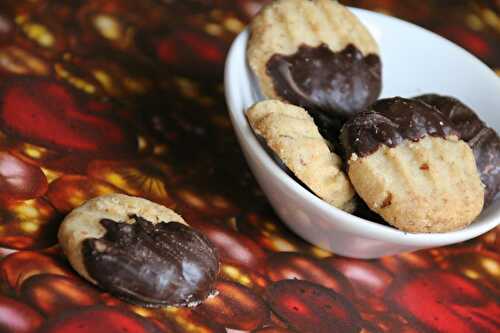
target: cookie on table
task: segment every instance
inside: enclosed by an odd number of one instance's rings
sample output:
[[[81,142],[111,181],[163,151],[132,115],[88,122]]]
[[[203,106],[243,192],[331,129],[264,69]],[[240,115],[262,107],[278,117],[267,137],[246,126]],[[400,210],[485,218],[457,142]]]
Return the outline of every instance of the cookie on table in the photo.
[[[378,98],[381,88],[381,65],[377,44],[363,24],[345,7],[336,1],[328,0],[276,0],[264,7],[252,20],[250,36],[247,49],[247,60],[257,79],[264,96],[271,99],[279,99],[302,107],[313,114],[316,120],[331,117],[345,118],[354,113],[364,109]]]
[[[276,100],[266,100],[256,104],[249,109],[246,114],[250,124],[256,134],[262,138],[270,149],[274,152],[290,171],[314,193],[322,199],[336,207],[351,212],[354,208],[353,198],[355,193],[350,183],[342,169],[342,159],[330,150],[327,143],[320,134],[311,116],[302,108]]]
[[[219,260],[215,249],[204,236],[190,227],[180,215],[165,207],[144,199],[120,194],[111,194],[92,199],[72,211],[64,220],[60,227],[58,235],[60,245],[73,268],[86,279],[112,294],[129,302],[143,306],[154,307],[169,305],[190,305],[198,303],[208,296],[219,269]]]
[[[458,138],[457,133],[443,116],[438,111],[426,104],[418,101],[396,97],[378,101],[367,111],[358,114],[343,126],[340,138],[346,152],[349,177],[358,194],[372,210],[379,214],[390,224],[402,230],[410,232],[444,232],[463,228],[472,222],[481,212],[484,200],[484,189],[479,176],[472,150],[466,143]]]
[[[466,141],[473,150],[477,167],[480,173],[481,180],[485,186],[485,207],[494,201],[500,192],[500,138],[494,129],[488,127],[477,115],[473,110],[454,97],[433,94],[426,94],[414,98],[422,101],[436,108],[451,124],[458,132],[460,139]]]

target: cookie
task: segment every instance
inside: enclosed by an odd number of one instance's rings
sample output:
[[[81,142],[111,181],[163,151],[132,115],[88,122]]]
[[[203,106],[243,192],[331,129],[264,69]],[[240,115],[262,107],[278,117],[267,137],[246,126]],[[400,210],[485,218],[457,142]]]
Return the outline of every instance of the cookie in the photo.
[[[342,159],[330,150],[327,143],[320,134],[313,120],[305,110],[297,106],[286,104],[277,100],[267,100],[258,103],[251,107],[246,114],[249,122],[256,134],[262,138],[268,146],[297,178],[319,197],[335,207],[351,212],[354,208],[353,203],[354,191],[342,168]]]
[[[247,60],[256,77],[263,95],[268,98],[282,100],[302,107],[311,113],[317,122],[331,122],[338,117],[344,118],[367,107],[377,99],[381,90],[381,63],[376,42],[360,21],[345,7],[336,1],[328,0],[277,0],[264,7],[253,19],[250,27],[251,31],[247,49]]]
[[[497,133],[493,129],[488,127],[477,115],[474,111],[456,98],[434,94],[426,94],[414,98],[435,107],[452,125],[457,131],[460,138],[468,143],[474,153],[476,164],[481,176],[481,180],[485,186],[485,207],[497,198],[500,191],[500,139]]]
[[[143,306],[154,307],[169,305],[188,305],[197,304],[209,295],[219,269],[219,260],[215,249],[203,235],[193,229],[174,211],[145,199],[118,194],[112,194],[94,198],[72,211],[61,224],[58,235],[60,245],[73,268],[86,279],[112,294],[129,302]]]
[[[457,133],[444,117],[435,109],[422,102],[397,97],[378,101],[367,111],[360,113],[346,123],[342,129],[341,142],[345,149],[348,162],[348,175],[356,191],[371,209],[380,215],[390,224],[402,230],[410,232],[444,232],[463,228],[472,222],[482,210],[484,198],[484,191],[475,162],[472,150],[464,141],[458,139]]]

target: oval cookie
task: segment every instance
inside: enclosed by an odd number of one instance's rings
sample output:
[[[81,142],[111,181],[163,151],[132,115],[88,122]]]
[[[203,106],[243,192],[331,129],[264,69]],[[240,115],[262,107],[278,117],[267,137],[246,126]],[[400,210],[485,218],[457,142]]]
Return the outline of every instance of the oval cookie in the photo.
[[[267,145],[279,158],[291,172],[313,192],[328,203],[338,208],[351,212],[354,208],[354,191],[342,168],[342,159],[330,150],[327,143],[320,134],[311,116],[302,108],[275,100],[268,100],[257,103],[248,110],[246,115],[251,126],[257,135],[264,139]]]
[[[219,269],[218,256],[215,249],[203,235],[193,229],[174,211],[145,199],[118,194],[111,194],[92,199],[70,213],[61,224],[58,235],[60,245],[75,270],[86,279],[112,294],[132,303],[152,307],[167,305],[190,305],[198,303],[210,293]]]

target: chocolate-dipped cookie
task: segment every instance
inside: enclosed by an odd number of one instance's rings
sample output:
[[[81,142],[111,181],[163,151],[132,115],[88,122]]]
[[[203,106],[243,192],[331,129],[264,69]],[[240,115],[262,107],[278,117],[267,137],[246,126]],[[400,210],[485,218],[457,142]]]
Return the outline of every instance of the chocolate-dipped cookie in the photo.
[[[248,62],[256,76],[262,92],[267,98],[278,99],[303,107],[311,113],[324,135],[329,130],[338,131],[343,120],[352,114],[364,109],[378,98],[381,90],[381,63],[378,54],[378,46],[366,28],[347,8],[333,0],[276,0],[263,8],[254,18],[251,24],[251,34],[248,42],[247,55]]]
[[[500,139],[497,133],[483,122],[472,109],[457,99],[449,96],[445,96],[434,94],[427,94],[416,97],[415,99],[422,101],[436,108],[452,125],[457,131],[461,139],[467,142],[472,149],[474,153],[476,164],[480,173],[481,180],[485,186],[485,206],[489,205],[497,197],[500,190]]]
[[[472,222],[482,210],[484,198],[484,189],[479,177],[472,150],[466,143],[458,138],[458,134],[451,124],[437,110],[422,102],[397,97],[378,101],[367,111],[358,114],[343,126],[340,140],[346,152],[349,177],[356,191],[371,209],[380,215],[390,224],[402,230],[410,232],[444,232],[463,228]]]
[[[154,307],[169,305],[187,306],[197,304],[209,295],[219,269],[219,259],[215,249],[205,236],[190,227],[178,214],[167,208],[144,199],[118,194],[112,194],[92,199],[70,213],[61,224],[58,235],[60,245],[75,270],[86,279],[125,301],[143,306]]]
[[[313,120],[303,108],[275,100],[266,100],[256,104],[249,109],[246,114],[249,122],[255,133],[263,139],[265,143],[292,173],[315,194],[333,206],[350,212],[354,211],[354,190],[343,170],[341,158],[329,149],[328,144],[319,132]]]

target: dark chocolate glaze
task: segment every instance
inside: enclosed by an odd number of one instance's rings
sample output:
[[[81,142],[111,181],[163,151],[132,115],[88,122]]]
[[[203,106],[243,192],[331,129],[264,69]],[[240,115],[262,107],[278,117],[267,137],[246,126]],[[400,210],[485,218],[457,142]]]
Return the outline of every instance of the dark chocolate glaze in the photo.
[[[497,133],[492,128],[485,127],[468,142],[472,149],[476,160],[476,164],[480,173],[481,180],[485,186],[485,206],[489,205],[499,197],[500,187],[500,139]]]
[[[364,56],[354,45],[350,44],[343,50],[339,52],[332,52],[327,45],[322,44],[316,47],[312,47],[304,45],[300,46],[297,52],[291,55],[284,55],[276,54],[271,57],[266,65],[267,74],[272,78],[276,94],[287,101],[305,108],[314,116],[319,113],[331,118],[347,118],[354,113],[363,110],[377,99],[381,90],[381,65],[380,58],[374,54]],[[320,118],[316,115],[315,119]]]
[[[468,143],[473,150],[476,162],[482,181],[485,186],[485,207],[494,201],[500,191],[500,139],[496,132],[490,128],[479,118],[475,112],[457,99],[452,97],[433,94],[427,94],[414,98],[428,104],[436,108],[452,125],[458,132],[460,138]]]
[[[367,111],[358,114],[346,123],[343,127],[341,133],[340,140],[345,150],[348,159],[353,154],[357,154],[360,158],[374,153],[382,144],[393,148],[405,140],[408,140],[416,142],[426,136],[445,137],[458,134],[442,115],[436,110],[423,102],[399,97],[383,99],[377,102]]]
[[[169,305],[185,305],[198,303],[208,296],[219,269],[219,259],[215,249],[203,235],[191,228],[180,223],[175,222],[154,224],[140,217],[135,216],[135,224],[120,223],[104,218],[100,223],[106,230],[106,234],[99,239],[94,238],[85,240],[82,245],[82,249],[84,264],[90,276],[95,279],[100,287],[121,298],[128,302],[150,307]]]
[[[457,99],[449,96],[445,96],[434,94],[427,94],[415,97],[415,99],[426,103],[434,107],[441,112],[444,116],[458,132],[461,139],[465,141],[468,141],[478,134],[485,125],[476,114],[474,111],[462,103]]]

